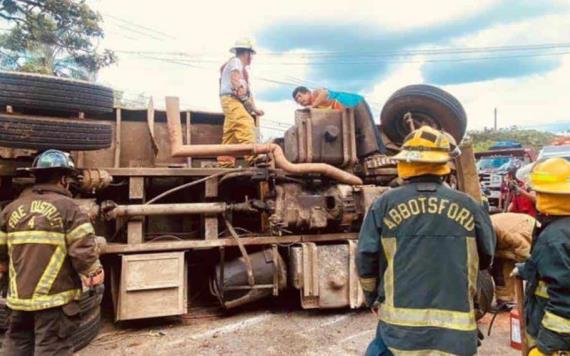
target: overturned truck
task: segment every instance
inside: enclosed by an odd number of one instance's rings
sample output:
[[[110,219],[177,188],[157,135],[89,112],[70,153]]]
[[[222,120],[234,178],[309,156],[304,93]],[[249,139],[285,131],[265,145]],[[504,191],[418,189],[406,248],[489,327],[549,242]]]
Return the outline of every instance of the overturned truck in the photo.
[[[2,156],[0,193],[5,204],[33,183],[32,178],[20,174],[17,168],[29,165],[37,152],[51,147],[71,151],[81,172],[74,188],[75,199],[90,215],[98,235],[106,239],[102,259],[107,275],[106,288],[117,321],[191,313],[194,306],[215,303],[229,309],[296,288],[302,308],[359,308],[364,304],[354,262],[358,231],[366,210],[374,200],[391,187],[401,184],[397,177],[395,166],[389,162],[365,162],[356,154],[363,143],[352,111],[300,110],[295,113],[295,124],[280,138],[269,143],[250,145],[221,145],[223,114],[179,110],[177,98],[166,98],[166,110],[129,110],[113,107],[110,89],[86,83],[40,76],[0,73],[5,92],[0,95],[0,143]],[[412,85],[398,91],[385,103],[381,118],[381,132],[390,154],[396,152],[404,138],[415,126],[428,125],[446,130],[460,142],[465,134],[466,117],[460,103],[450,94],[432,86]],[[464,143],[461,154],[454,162],[448,184],[480,200],[479,183],[471,147]],[[216,168],[216,155],[241,157],[252,154],[266,154],[272,159],[252,167],[230,169]],[[484,305],[489,298],[487,293],[479,301]]]

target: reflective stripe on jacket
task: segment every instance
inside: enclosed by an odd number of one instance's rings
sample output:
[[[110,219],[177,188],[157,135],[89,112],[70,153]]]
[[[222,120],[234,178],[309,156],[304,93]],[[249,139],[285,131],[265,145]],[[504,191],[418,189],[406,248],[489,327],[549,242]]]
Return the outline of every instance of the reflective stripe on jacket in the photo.
[[[61,306],[79,298],[81,294],[81,282],[79,274],[86,275],[100,267],[94,236],[94,230],[86,213],[83,212],[71,198],[68,191],[55,185],[35,185],[30,192],[23,193],[20,197],[5,208],[0,215],[0,262],[8,262],[9,282],[7,304],[11,309],[27,311],[41,310]]]
[[[357,264],[362,286],[369,304],[379,303],[380,327],[381,336],[391,352],[397,355],[408,352],[465,355],[476,354],[477,336],[473,300],[479,266],[484,269],[490,265],[495,247],[495,238],[489,217],[478,204],[465,194],[453,190],[440,183],[439,178],[427,176],[413,179],[409,184],[385,193],[372,205],[363,223],[359,237],[357,256]]]

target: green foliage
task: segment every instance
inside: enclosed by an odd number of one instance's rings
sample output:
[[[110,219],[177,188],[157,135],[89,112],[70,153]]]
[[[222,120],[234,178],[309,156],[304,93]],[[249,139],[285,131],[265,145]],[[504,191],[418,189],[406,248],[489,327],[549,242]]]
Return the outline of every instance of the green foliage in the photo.
[[[11,27],[7,33],[0,36],[0,68],[29,72],[41,73],[83,79],[92,79],[98,70],[115,62],[116,58],[113,52],[108,50],[98,53],[95,43],[105,34],[100,26],[101,17],[86,4],[84,0],[0,0],[0,18],[7,22]]]
[[[496,131],[492,130],[474,131],[467,132],[474,145],[474,149],[478,152],[487,150],[497,142],[500,141],[515,141],[520,143],[525,147],[531,147],[538,151],[544,146],[549,144],[555,139],[556,135],[552,133],[534,130],[513,128],[503,129]]]

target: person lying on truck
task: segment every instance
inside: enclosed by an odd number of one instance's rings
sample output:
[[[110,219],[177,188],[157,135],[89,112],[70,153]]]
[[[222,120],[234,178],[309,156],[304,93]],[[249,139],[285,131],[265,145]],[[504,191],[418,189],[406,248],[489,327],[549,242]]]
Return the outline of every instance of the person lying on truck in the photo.
[[[5,207],[0,216],[0,272],[8,277],[7,305],[11,311],[3,350],[5,355],[48,355],[59,356],[72,355],[73,351],[70,336],[79,327],[80,317],[79,299],[82,294],[82,286],[90,287],[104,283],[104,277],[93,227],[88,216],[74,201],[69,190],[70,178],[76,172],[71,158],[62,151],[48,150],[36,157],[30,172],[37,178],[31,191],[23,193],[20,197]]]
[[[386,149],[382,140],[380,132],[374,121],[372,113],[368,104],[363,96],[357,94],[333,91],[325,88],[316,89],[311,91],[307,87],[299,86],[292,93],[293,99],[300,105],[307,108],[342,110],[346,108],[354,108],[357,149],[357,154],[358,158],[364,158],[366,168],[374,168],[381,166],[392,164],[392,161],[385,157]]]
[[[398,176],[408,183],[384,193],[372,205],[366,215],[359,234],[356,258],[357,271],[367,304],[379,318],[376,337],[366,350],[366,355],[474,355],[477,351],[478,337],[473,300],[477,284],[478,270],[488,268],[492,262],[496,240],[488,213],[468,195],[450,188],[444,182],[444,178],[452,172],[448,162],[459,153],[452,137],[442,132],[426,126],[412,132],[405,140],[401,152],[396,155]]]
[[[251,41],[246,39],[236,41],[235,45],[229,50],[236,55],[221,66],[220,73],[220,98],[221,104],[225,117],[223,128],[222,144],[251,144],[256,143],[256,137],[254,116],[260,116],[264,115],[264,111],[258,108],[255,103],[252,92],[247,67],[251,65],[252,59],[255,52]],[[231,168],[235,166],[235,157],[229,156],[219,156],[217,159],[220,166],[226,168]],[[256,156],[246,156],[246,160],[250,165],[254,163]]]
[[[530,185],[536,193],[539,226],[535,229],[530,258],[513,270],[513,275],[517,275],[526,281],[524,317],[526,321],[527,340],[531,349],[529,356],[550,355],[567,355],[570,351],[570,163],[562,158],[552,158],[535,165],[530,174]]]

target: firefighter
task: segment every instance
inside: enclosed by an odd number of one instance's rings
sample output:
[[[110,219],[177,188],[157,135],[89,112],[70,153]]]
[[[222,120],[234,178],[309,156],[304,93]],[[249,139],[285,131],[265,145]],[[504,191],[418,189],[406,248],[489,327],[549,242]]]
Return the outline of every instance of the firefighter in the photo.
[[[517,274],[527,281],[525,304],[525,315],[528,339],[532,349],[529,355],[552,355],[570,352],[570,163],[562,158],[552,158],[537,164],[532,170],[530,176],[531,187],[536,193],[537,208],[539,212],[538,220],[540,224],[535,230],[535,236],[531,250],[531,256],[524,264],[518,265],[513,274]]]
[[[533,231],[536,224],[535,218],[527,214],[517,213],[499,213],[490,216],[497,239],[497,243],[493,265],[490,271],[495,283],[495,294],[497,307],[497,311],[511,310],[515,296],[514,278],[509,276],[515,265],[515,263],[524,261],[529,257]]]
[[[458,153],[451,136],[430,127],[424,126],[412,132],[405,140],[401,152],[394,157],[398,162],[398,175],[406,182],[403,186],[390,190],[373,203],[366,216],[360,231],[356,260],[357,267],[367,304],[379,318],[376,338],[368,348],[366,355],[437,354],[472,355],[476,353],[478,339],[473,300],[476,289],[478,270],[488,268],[492,261],[496,240],[489,217],[481,205],[465,194],[449,188],[442,180],[450,173],[449,160]]]
[[[98,256],[93,227],[86,213],[81,210],[71,197],[69,189],[70,177],[75,173],[74,164],[66,153],[55,150],[48,150],[36,157],[30,172],[35,176],[36,182],[30,191],[26,191],[2,211],[0,217],[0,267],[3,274],[8,274],[8,286],[7,305],[11,311],[4,346],[5,355],[72,355],[70,335],[79,325],[79,305],[77,301],[82,293],[82,286],[91,287],[103,283],[104,275]]]
[[[250,40],[245,39],[236,41],[235,45],[229,50],[236,55],[222,66],[220,72],[220,98],[221,104],[225,117],[223,128],[222,144],[252,144],[256,142],[255,124],[254,116],[261,116],[265,113],[256,106],[251,89],[247,67],[251,65],[253,55],[256,53]],[[218,156],[218,165],[225,168],[231,168],[235,166],[235,158],[230,156]],[[245,160],[251,165],[255,162],[255,156],[248,156]]]

